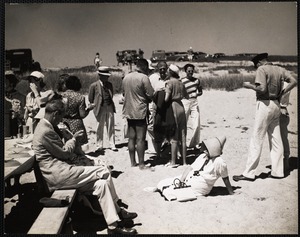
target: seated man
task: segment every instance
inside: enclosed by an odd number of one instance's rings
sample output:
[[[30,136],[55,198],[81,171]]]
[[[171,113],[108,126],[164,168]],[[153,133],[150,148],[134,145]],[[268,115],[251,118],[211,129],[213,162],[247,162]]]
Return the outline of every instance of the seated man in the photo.
[[[77,139],[81,136],[82,131],[76,132],[72,138],[63,143],[60,132],[57,126],[62,120],[65,111],[63,102],[60,98],[47,102],[45,109],[45,116],[38,124],[34,134],[33,143],[33,148],[42,174],[46,181],[50,191],[57,189],[69,189],[76,188],[81,194],[92,195],[96,195],[108,226],[108,234],[135,234],[138,232],[133,228],[129,228],[121,227],[119,223],[122,219],[132,219],[136,217],[137,213],[130,213],[119,207],[117,203],[119,199],[114,186],[111,176],[110,171],[106,165],[100,164],[94,166],[90,164],[86,165],[79,165],[76,162],[77,155],[74,155]]]
[[[156,188],[146,188],[145,191],[160,191],[164,196],[172,194],[172,190],[183,187],[190,186],[196,196],[204,196],[208,195],[211,191],[216,181],[221,176],[230,195],[234,194],[233,190],[228,177],[227,165],[221,156],[223,147],[227,137],[221,137],[219,138],[215,137],[202,142],[200,150],[202,154],[189,166],[185,170],[181,176],[170,178],[165,179],[159,182]],[[166,195],[163,194],[167,191]]]

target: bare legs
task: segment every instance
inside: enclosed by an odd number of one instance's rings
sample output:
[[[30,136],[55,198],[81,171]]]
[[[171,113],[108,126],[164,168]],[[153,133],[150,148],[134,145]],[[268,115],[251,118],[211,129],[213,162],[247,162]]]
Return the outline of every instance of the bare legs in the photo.
[[[128,147],[131,164],[131,166],[135,166],[137,165],[135,157],[135,152],[137,152],[138,158],[139,163],[138,163],[140,168],[144,168],[144,163],[145,145],[145,141],[147,128],[146,123],[144,124],[138,125],[134,125],[128,124],[129,130],[129,138]]]

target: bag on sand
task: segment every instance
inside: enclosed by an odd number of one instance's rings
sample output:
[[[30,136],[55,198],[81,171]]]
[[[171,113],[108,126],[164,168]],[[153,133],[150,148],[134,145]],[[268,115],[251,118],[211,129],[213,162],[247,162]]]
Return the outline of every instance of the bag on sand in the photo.
[[[174,187],[174,185],[170,185],[170,186],[166,188],[162,191],[162,195],[169,201],[178,200],[176,201],[182,202],[187,201],[191,201],[197,199],[197,198],[193,191],[191,187],[177,188]]]

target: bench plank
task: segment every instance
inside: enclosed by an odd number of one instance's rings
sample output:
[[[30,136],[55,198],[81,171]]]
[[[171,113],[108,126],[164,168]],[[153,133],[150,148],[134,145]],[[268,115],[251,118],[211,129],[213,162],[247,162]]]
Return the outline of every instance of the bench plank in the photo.
[[[70,204],[68,206],[64,207],[44,207],[32,226],[29,231],[28,234],[58,234],[60,233],[65,222],[65,220],[68,214],[69,208],[72,204],[75,198],[76,193],[76,189],[72,189],[68,190],[55,190],[51,197],[54,198],[61,199],[65,199],[68,195]]]

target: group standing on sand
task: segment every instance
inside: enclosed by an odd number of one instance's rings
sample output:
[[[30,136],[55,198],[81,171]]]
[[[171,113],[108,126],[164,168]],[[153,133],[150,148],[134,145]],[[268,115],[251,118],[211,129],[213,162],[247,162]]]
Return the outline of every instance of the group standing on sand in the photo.
[[[120,222],[127,219],[133,219],[138,216],[119,207],[119,199],[111,177],[111,169],[99,158],[94,158],[85,154],[83,147],[88,143],[88,137],[82,120],[93,110],[98,126],[96,134],[97,138],[97,151],[104,149],[104,129],[107,130],[109,146],[113,151],[118,151],[115,146],[114,121],[115,106],[113,100],[113,85],[108,81],[110,74],[110,67],[100,66],[96,68],[100,79],[90,85],[88,96],[89,105],[86,105],[84,96],[78,93],[81,87],[80,79],[71,75],[62,75],[59,81],[58,91],[44,89],[45,85],[44,76],[41,71],[34,71],[28,78],[31,91],[27,96],[26,100],[15,97],[13,93],[16,83],[5,73],[6,101],[12,104],[9,120],[12,127],[20,121],[15,119],[24,116],[26,123],[31,125],[33,135],[33,149],[39,166],[50,190],[62,188],[76,188],[81,195],[90,194],[96,196],[107,224],[109,234],[137,234],[136,229],[123,227]],[[144,160],[146,143],[146,134],[149,133],[154,150],[157,159],[161,159],[161,150],[165,144],[171,144],[170,162],[166,165],[174,168],[178,166],[176,157],[180,156],[186,168],[182,174],[171,179],[164,179],[156,186],[145,191],[158,191],[165,195],[175,194],[177,188],[190,188],[196,196],[209,194],[218,178],[222,177],[229,194],[235,194],[230,182],[226,163],[222,156],[223,147],[227,138],[221,134],[216,137],[200,141],[200,111],[197,98],[203,94],[200,79],[193,77],[195,66],[189,63],[183,67],[187,76],[180,79],[180,69],[174,64],[168,65],[164,62],[158,62],[156,71],[149,77],[149,62],[145,59],[138,59],[135,70],[126,75],[122,82],[124,98],[124,104],[122,113],[128,124],[128,151],[132,168],[138,166],[140,170],[149,170]],[[241,175],[233,176],[233,181],[254,181],[256,169],[259,163],[264,138],[267,133],[270,145],[271,169],[270,178],[284,178],[288,170],[289,146],[287,137],[288,114],[287,109],[289,92],[297,85],[296,79],[286,70],[267,61],[268,53],[256,55],[252,60],[257,70],[254,84],[244,83],[244,87],[256,91],[257,102],[254,128],[249,147],[249,152],[245,170]],[[186,154],[188,148],[199,149],[200,154],[191,165],[187,165]],[[193,125],[190,130],[194,132],[187,143],[188,121]],[[21,109],[25,105],[25,114]]]

